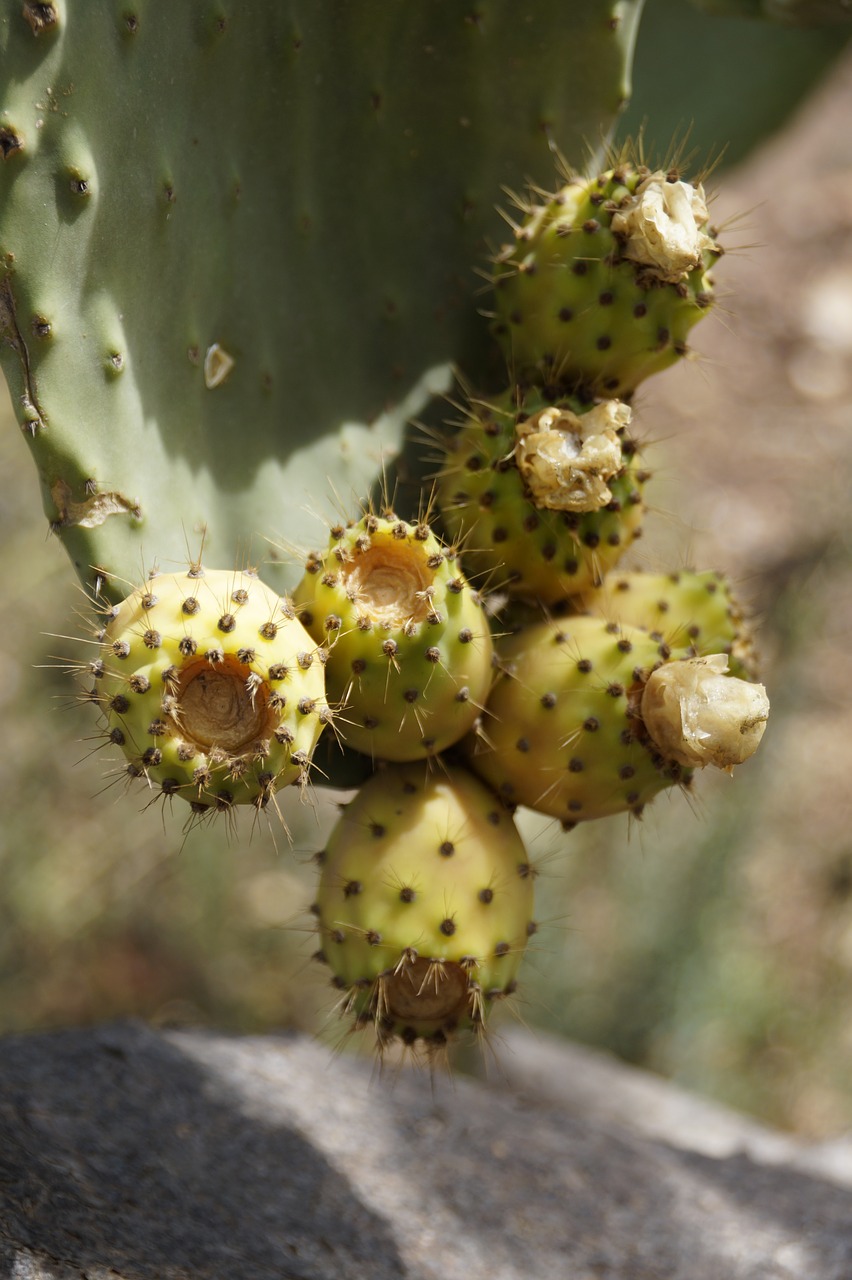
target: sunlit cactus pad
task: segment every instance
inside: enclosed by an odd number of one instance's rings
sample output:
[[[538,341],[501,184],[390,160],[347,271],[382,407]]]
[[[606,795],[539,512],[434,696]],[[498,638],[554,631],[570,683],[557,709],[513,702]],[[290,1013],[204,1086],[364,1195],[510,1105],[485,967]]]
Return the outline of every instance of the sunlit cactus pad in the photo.
[[[567,24],[558,0],[529,0],[522,19],[507,0],[467,6],[203,0],[162,5],[146,0],[59,0],[51,5],[13,3],[0,15],[0,358],[38,463],[46,511],[86,582],[97,565],[115,599],[142,564],[182,560],[184,529],[207,525],[207,552],[218,564],[259,559],[267,537],[302,546],[315,544],[334,492],[358,501],[402,442],[406,421],[448,384],[450,363],[459,360],[474,372],[487,350],[474,270],[497,235],[499,190],[519,173],[547,177],[553,141],[573,154],[606,134],[628,93],[628,62],[641,0],[586,0]],[[284,564],[267,568],[278,589],[294,585],[295,570]]]

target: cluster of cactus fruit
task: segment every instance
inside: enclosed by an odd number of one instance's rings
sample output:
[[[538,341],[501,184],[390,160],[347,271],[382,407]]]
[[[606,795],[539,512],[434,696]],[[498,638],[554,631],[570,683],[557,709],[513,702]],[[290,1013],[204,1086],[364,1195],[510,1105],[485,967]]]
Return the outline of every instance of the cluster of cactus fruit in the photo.
[[[355,1026],[373,1026],[380,1048],[395,1040],[433,1050],[461,1029],[482,1032],[490,1004],[513,993],[527,940],[533,935],[533,867],[512,815],[519,805],[550,815],[565,827],[625,811],[637,817],[659,791],[689,785],[694,771],[710,763],[729,771],[755,751],[769,708],[756,676],[750,631],[726,579],[715,572],[618,572],[620,558],[640,532],[648,474],[630,430],[636,386],[686,353],[687,333],[713,302],[712,265],[721,252],[709,223],[703,190],[672,171],[652,171],[624,160],[593,180],[570,175],[559,191],[526,208],[510,245],[493,260],[493,333],[503,349],[509,385],[493,394],[468,394],[456,432],[443,439],[434,491],[439,518],[402,519],[387,507],[333,527],[326,547],[309,554],[293,597],[275,595],[253,572],[224,572],[193,564],[187,573],[153,575],[102,620],[92,697],[101,710],[106,737],[124,751],[126,772],[169,798],[182,796],[200,818],[242,804],[264,811],[282,786],[307,783],[320,733],[332,732],[344,752],[363,755],[369,778],[346,806],[321,855],[315,910],[320,950]]]

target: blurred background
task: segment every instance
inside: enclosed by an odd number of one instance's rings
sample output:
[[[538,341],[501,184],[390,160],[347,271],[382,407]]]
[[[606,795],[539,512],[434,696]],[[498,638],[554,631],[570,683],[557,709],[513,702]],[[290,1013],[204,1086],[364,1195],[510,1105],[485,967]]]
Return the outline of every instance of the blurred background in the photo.
[[[636,398],[637,423],[652,471],[652,511],[631,563],[658,570],[690,565],[729,573],[755,614],[773,715],[761,751],[732,778],[700,776],[691,797],[661,796],[640,823],[613,817],[566,835],[545,820],[521,816],[539,870],[537,916],[542,926],[525,964],[516,1017],[615,1053],[804,1136],[824,1137],[852,1126],[852,405],[852,65],[837,35],[822,33],[796,60],[803,87],[816,84],[801,106],[761,147],[733,146],[730,165],[711,178],[712,213],[730,250],[717,272],[723,302],[693,335],[700,358],[650,381]],[[80,659],[91,624],[64,551],[47,533],[34,468],[4,399],[0,434],[2,599],[0,694],[7,744],[0,760],[0,1031],[21,1031],[137,1015],[160,1023],[207,1024],[243,1032],[297,1026],[337,1043],[342,1036],[326,974],[312,960],[313,851],[320,849],[337,814],[332,796],[319,790],[308,805],[288,795],[283,806],[291,834],[246,820],[183,830],[184,812],[125,790],[66,669]],[[765,27],[742,23],[736,55],[760,68]],[[648,102],[654,81],[651,55],[640,48],[636,103]],[[740,137],[736,113],[726,99],[714,141]],[[676,21],[677,4],[652,10]]]

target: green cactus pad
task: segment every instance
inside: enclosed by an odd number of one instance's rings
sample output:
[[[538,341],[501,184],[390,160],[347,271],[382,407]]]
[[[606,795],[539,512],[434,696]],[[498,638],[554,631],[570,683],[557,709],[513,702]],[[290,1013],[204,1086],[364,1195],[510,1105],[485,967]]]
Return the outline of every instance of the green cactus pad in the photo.
[[[632,440],[620,431],[623,466],[610,483],[611,499],[600,508],[589,512],[549,510],[531,496],[516,459],[516,427],[552,403],[532,391],[520,402],[509,393],[492,402],[475,402],[457,435],[448,442],[438,481],[437,499],[447,531],[463,548],[463,561],[469,574],[491,586],[516,596],[552,605],[591,588],[614,566],[639,533],[644,511],[642,492],[648,478]],[[591,406],[564,397],[559,403],[581,417]]]
[[[320,859],[323,868],[316,905],[323,958],[332,969],[335,984],[344,994],[344,1006],[362,1024],[374,1023],[380,1047],[396,1036],[410,1044],[419,1039],[441,1045],[456,1030],[481,1028],[490,1004],[512,993],[525,945],[533,932],[533,873],[525,848],[511,817],[484,785],[458,766],[434,772],[412,764],[390,766],[377,773],[346,808]]]
[[[575,157],[607,134],[629,93],[629,64],[642,0],[586,0],[567,20],[562,0],[531,0],[520,17],[508,0],[476,6],[232,0],[82,0],[74,3],[4,5],[0,24],[0,354],[17,413],[38,465],[45,511],[88,586],[96,566],[113,600],[154,554],[177,564],[184,556],[183,529],[207,525],[207,553],[220,564],[256,556],[266,537],[302,547],[313,544],[338,494],[364,496],[401,445],[407,421],[448,386],[451,361],[476,371],[489,356],[477,311],[474,266],[499,232],[498,191],[520,173],[543,180],[554,146]],[[279,590],[295,585],[290,563],[265,570]]]
[[[521,804],[560,819],[566,826],[624,811],[640,815],[644,806],[661,790],[686,781],[689,772],[661,757],[648,742],[637,709],[647,675],[670,655],[668,650],[646,632],[589,616],[578,616],[557,621],[547,620],[524,629],[501,645],[502,674],[491,693],[481,731],[471,735],[461,744],[469,764],[508,803]]]
[[[297,619],[292,605],[248,572],[205,569],[198,564],[185,573],[155,575],[109,612],[109,620],[101,635],[101,656],[93,669],[97,679],[92,697],[102,710],[107,740],[120,747],[127,759],[126,773],[168,797],[180,796],[199,813],[246,803],[263,809],[280,786],[307,781],[312,754],[324,725],[332,718],[326,699],[322,654]]]
[[[627,396],[647,377],[666,368],[687,352],[687,333],[712,304],[713,286],[709,269],[722,252],[708,233],[702,192],[681,182],[676,172],[654,174],[625,163],[590,180],[576,176],[542,205],[529,208],[511,243],[494,260],[495,318],[493,328],[516,375],[554,389],[591,395]],[[684,245],[683,221],[690,222],[696,236]],[[696,192],[695,214],[688,192]]]
[[[368,515],[347,527],[334,527],[327,552],[309,557],[307,571],[294,596],[305,625],[317,643],[328,643],[327,677],[329,696],[345,705],[338,727],[344,743],[375,758],[403,761],[433,756],[462,737],[471,727],[487,697],[492,675],[492,641],[480,599],[460,572],[455,550],[442,544],[425,522],[408,523],[392,515]]]
[[[696,656],[720,653],[728,655],[731,674],[753,680],[757,674],[757,657],[751,628],[727,578],[719,572],[683,569],[672,573],[618,572],[609,575],[600,588],[584,594],[578,604],[582,608],[619,624],[641,627],[666,644],[678,656]]]

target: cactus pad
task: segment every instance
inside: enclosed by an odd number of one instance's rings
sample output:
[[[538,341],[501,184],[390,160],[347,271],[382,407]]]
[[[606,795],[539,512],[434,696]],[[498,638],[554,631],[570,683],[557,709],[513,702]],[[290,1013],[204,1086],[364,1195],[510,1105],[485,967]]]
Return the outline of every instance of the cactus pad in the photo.
[[[380,1047],[396,1036],[410,1044],[421,1038],[433,1045],[443,1043],[455,1030],[481,1029],[490,1004],[512,992],[527,939],[532,932],[533,875],[528,856],[511,817],[484,785],[458,767],[430,773],[421,765],[392,765],[376,774],[346,808],[320,859],[323,870],[316,904],[323,959],[330,965],[346,1009],[362,1024],[375,1023]]]
[[[181,796],[199,813],[245,803],[264,808],[278,787],[307,780],[313,748],[331,714],[325,696],[322,655],[297,619],[290,601],[277,595],[250,573],[210,570],[197,565],[186,573],[155,575],[112,610],[101,636],[101,656],[94,668],[96,680],[93,696],[103,713],[106,738],[124,751],[128,777],[140,778],[167,797]]]
[[[295,595],[303,622],[317,643],[328,642],[327,681],[330,696],[346,705],[339,726],[345,744],[377,758],[401,761],[433,756],[463,736],[471,727],[487,695],[492,676],[492,641],[481,603],[459,569],[455,550],[442,544],[424,521],[409,523],[391,515],[368,515],[348,527],[335,526],[326,553],[309,557],[307,572]]]
[[[473,264],[498,232],[497,192],[519,172],[543,179],[554,143],[571,155],[607,135],[629,92],[629,63],[642,0],[586,0],[567,25],[560,0],[531,0],[520,23],[513,5],[458,6],[310,3],[88,0],[83,3],[5,5],[0,21],[0,354],[17,413],[39,468],[45,511],[87,585],[96,565],[113,599],[152,557],[179,562],[184,528],[208,526],[207,552],[220,564],[255,555],[263,537],[310,546],[323,521],[307,532],[304,508],[331,513],[334,493],[364,495],[402,442],[406,421],[447,385],[452,360],[474,369],[488,357],[476,310]],[[293,587],[289,564],[266,569],[278,589]]]

